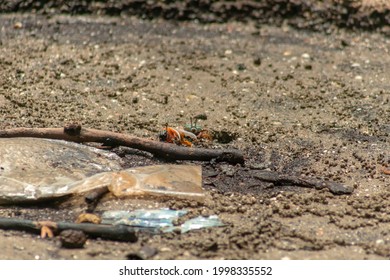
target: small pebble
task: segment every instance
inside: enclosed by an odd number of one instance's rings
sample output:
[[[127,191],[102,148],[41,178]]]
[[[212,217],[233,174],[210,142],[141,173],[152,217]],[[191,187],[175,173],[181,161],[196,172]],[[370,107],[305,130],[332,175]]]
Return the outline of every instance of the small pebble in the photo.
[[[378,240],[377,239],[375,243],[377,244],[375,245],[380,245],[385,243],[383,239],[379,239]]]
[[[76,221],[76,223],[87,223],[100,224],[101,222],[101,218],[98,216],[94,214],[88,213],[83,213],[79,215]]]
[[[259,66],[261,65],[261,58],[260,57],[256,57],[253,61],[254,65]]]
[[[87,238],[84,232],[83,231],[75,230],[65,230],[60,233],[61,246],[64,248],[83,248],[87,240]]]
[[[156,248],[152,247],[145,245],[147,246],[143,246],[138,252],[133,252],[126,255],[126,258],[129,260],[145,260],[150,259],[158,253],[158,251]]]
[[[238,64],[237,65],[237,69],[238,71],[242,71],[246,70],[246,68],[245,64],[240,63]]]
[[[14,25],[14,29],[19,29],[23,28],[23,24],[20,22],[16,22]]]

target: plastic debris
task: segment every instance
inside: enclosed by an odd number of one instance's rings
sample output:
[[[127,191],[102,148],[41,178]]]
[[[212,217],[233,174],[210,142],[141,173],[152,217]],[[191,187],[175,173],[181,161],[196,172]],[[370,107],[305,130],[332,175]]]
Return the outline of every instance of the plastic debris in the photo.
[[[157,210],[137,210],[129,212],[130,211],[107,211],[103,213],[102,218],[102,224],[125,225],[136,227],[155,228],[155,229],[170,228],[174,226],[173,222],[180,217],[186,214],[188,211],[184,210],[155,209]]]
[[[107,211],[102,214],[102,224],[123,225],[131,227],[142,228],[146,231],[153,233],[171,232],[178,229],[181,233],[185,233],[189,231],[203,228],[225,226],[216,215],[205,217],[201,216],[190,219],[180,225],[176,225],[174,224],[177,219],[187,214],[187,210],[154,209],[150,210],[144,210],[141,209],[133,211]]]
[[[169,196],[177,198],[200,200],[204,200],[204,192],[202,186],[202,171],[201,166],[187,165],[155,165],[128,169],[123,171],[111,173],[113,176],[109,189],[116,197],[142,196],[146,196],[150,195],[155,196]]]
[[[201,216],[188,220],[181,225],[181,232],[184,233],[189,231],[203,228],[214,227],[224,226],[224,225],[215,214],[210,216],[206,217]]]
[[[5,204],[25,202],[35,202],[45,200],[51,200],[70,195],[83,194],[106,186],[118,198],[145,196],[168,196],[179,198],[202,200],[204,196],[201,182],[202,182],[201,166],[183,165],[159,165],[133,168],[120,171],[120,158],[114,154],[83,145],[63,141],[29,138],[8,138],[0,140],[0,203]]]
[[[0,143],[0,203],[9,203],[29,201],[60,197],[67,194],[67,187],[92,175],[103,172],[121,170],[120,158],[114,154],[103,151],[92,147],[64,141],[32,138],[1,138]]]
[[[67,192],[76,194],[87,192],[107,186],[109,191],[115,196],[119,198],[144,197],[173,197],[179,199],[189,199],[202,201],[205,197],[202,185],[202,174],[200,166],[186,165],[155,165],[151,166],[137,167],[115,172],[107,172],[94,175],[72,185],[67,187]]]

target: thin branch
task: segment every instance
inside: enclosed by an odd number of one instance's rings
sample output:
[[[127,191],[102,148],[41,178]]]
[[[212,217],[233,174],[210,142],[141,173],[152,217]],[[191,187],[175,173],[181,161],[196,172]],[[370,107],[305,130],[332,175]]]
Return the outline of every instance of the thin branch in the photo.
[[[288,185],[292,185],[299,186],[307,188],[313,188],[318,190],[326,188],[335,195],[350,194],[353,192],[353,188],[347,186],[337,182],[321,180],[301,177],[282,174],[276,172],[270,171],[257,171],[253,176],[258,179],[262,181],[270,182],[277,186]]]
[[[107,186],[104,186],[104,187],[97,189],[93,190],[85,195],[85,201],[87,204],[87,212],[92,213],[95,209],[101,198],[103,198],[105,194],[109,193],[109,190]]]
[[[73,230],[78,230],[82,231],[91,238],[101,238],[111,240],[121,241],[136,242],[138,238],[136,234],[143,229],[136,228],[123,225],[108,225],[102,224],[76,223],[60,222],[54,223],[52,223],[54,231],[62,232],[61,231],[70,229]],[[42,227],[39,223],[35,221],[29,220],[10,218],[0,218],[0,229],[11,230],[17,230],[31,232],[35,233],[39,233]]]
[[[231,163],[244,163],[244,157],[240,151],[232,149],[230,150],[225,150],[185,147],[172,144],[145,139],[125,134],[108,131],[84,128],[78,125],[74,125],[63,128],[17,128],[0,130],[0,138],[25,137],[29,137],[53,139],[70,141],[79,143],[92,142],[102,143],[113,146],[124,146],[148,152],[158,157],[175,160],[184,160],[207,161],[214,159],[218,161],[223,161]]]

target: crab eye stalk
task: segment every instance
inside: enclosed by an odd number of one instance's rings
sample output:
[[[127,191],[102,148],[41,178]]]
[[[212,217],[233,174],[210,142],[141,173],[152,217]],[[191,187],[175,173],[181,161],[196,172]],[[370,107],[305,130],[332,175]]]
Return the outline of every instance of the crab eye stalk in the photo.
[[[207,120],[207,115],[205,114],[199,114],[195,116],[194,119],[197,120]]]

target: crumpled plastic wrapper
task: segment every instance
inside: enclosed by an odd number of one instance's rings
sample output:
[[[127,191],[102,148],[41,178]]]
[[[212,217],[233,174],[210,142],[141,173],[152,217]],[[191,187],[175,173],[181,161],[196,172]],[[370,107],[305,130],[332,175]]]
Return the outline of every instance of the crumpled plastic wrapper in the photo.
[[[182,198],[202,199],[204,195],[201,185],[201,167],[189,165],[160,165],[132,168],[121,171],[120,159],[117,155],[88,146],[59,140],[28,138],[5,138],[0,140],[0,204],[12,204],[26,202],[35,202],[54,199],[67,196],[86,193],[106,186],[116,197],[153,196],[171,196]]]
[[[187,214],[187,210],[156,209],[139,209],[132,211],[107,211],[102,214],[102,224],[125,225],[131,227],[138,228],[153,233],[172,232],[176,230],[180,231],[181,233],[185,233],[189,231],[211,227],[220,227],[225,225],[215,214],[207,217],[200,216],[190,219],[179,225],[175,225],[174,222],[179,218]]]

